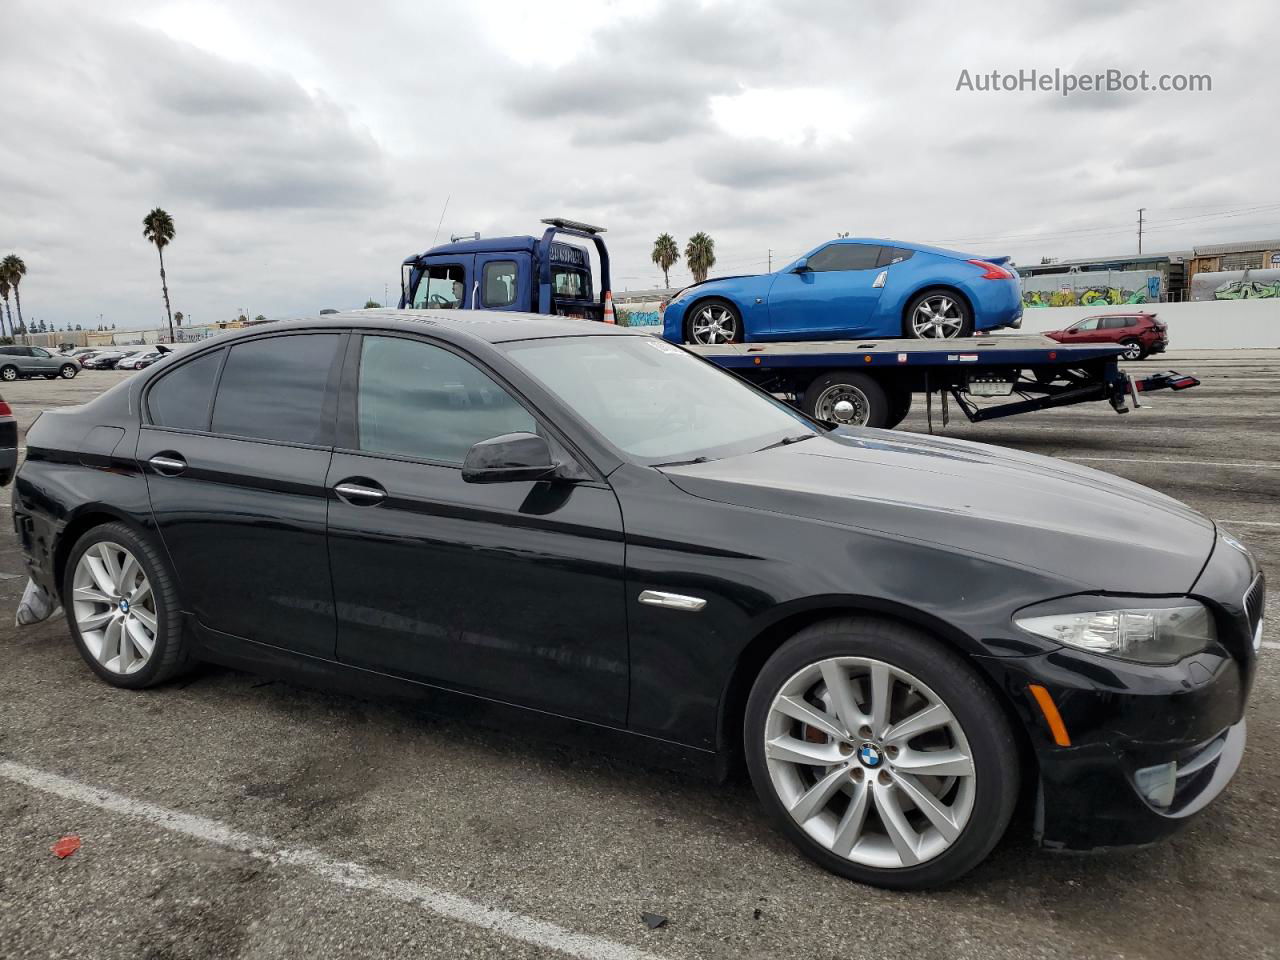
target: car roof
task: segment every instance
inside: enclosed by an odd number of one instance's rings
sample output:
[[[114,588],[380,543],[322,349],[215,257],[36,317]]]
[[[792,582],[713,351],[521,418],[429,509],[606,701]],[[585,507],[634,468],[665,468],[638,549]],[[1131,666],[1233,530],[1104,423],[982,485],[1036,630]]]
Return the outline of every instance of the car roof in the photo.
[[[564,317],[505,311],[469,310],[419,310],[367,309],[256,325],[231,335],[235,339],[265,332],[325,328],[386,329],[428,334],[461,343],[476,341],[491,343],[578,336],[650,335],[604,323]],[[218,341],[227,342],[226,337],[217,337]]]

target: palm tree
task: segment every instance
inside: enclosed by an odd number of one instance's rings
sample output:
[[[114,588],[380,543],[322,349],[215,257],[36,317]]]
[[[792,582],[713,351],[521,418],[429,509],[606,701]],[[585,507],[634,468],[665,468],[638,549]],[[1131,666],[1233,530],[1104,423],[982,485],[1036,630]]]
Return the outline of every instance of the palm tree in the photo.
[[[688,239],[684,253],[686,263],[694,278],[695,282],[700,283],[706,280],[708,272],[717,263],[714,250],[715,244],[714,240],[704,232],[700,231]]]
[[[25,338],[26,329],[22,316],[19,287],[22,277],[26,275],[27,268],[23,260],[15,254],[11,253],[0,262],[0,270],[12,289],[18,316],[18,327]],[[12,327],[12,318],[10,322]]]
[[[659,266],[664,275],[664,287],[670,288],[668,271],[679,259],[679,253],[678,246],[674,238],[668,233],[664,232],[656,238],[651,257],[653,263]]]
[[[174,326],[163,260],[163,248],[171,242],[176,234],[173,220],[169,214],[161,208],[157,207],[144,217],[144,238],[156,245],[159,256],[162,287],[170,331],[170,343],[174,342]]]
[[[11,331],[13,327],[12,314],[9,303],[9,299],[10,285],[6,275],[4,274],[2,265],[0,268],[0,297],[3,297],[5,311],[8,313],[8,326]],[[4,316],[0,313],[0,335],[6,336],[10,336],[4,325]]]
[[[182,323],[185,318],[183,311],[177,311],[174,315],[174,320],[177,326],[181,327]]]

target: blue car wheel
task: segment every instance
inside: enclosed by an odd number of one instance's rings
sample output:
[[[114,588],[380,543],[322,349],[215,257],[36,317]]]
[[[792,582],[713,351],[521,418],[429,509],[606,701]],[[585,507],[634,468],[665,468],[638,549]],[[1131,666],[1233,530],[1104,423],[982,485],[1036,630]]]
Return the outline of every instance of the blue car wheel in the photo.
[[[912,338],[925,339],[967,337],[973,335],[974,326],[972,310],[966,302],[952,291],[935,289],[925,291],[913,299],[906,312],[906,335]]]
[[[684,338],[686,343],[710,345],[741,342],[743,336],[741,316],[737,308],[727,300],[717,299],[709,299],[699,303],[690,311],[685,323]]]

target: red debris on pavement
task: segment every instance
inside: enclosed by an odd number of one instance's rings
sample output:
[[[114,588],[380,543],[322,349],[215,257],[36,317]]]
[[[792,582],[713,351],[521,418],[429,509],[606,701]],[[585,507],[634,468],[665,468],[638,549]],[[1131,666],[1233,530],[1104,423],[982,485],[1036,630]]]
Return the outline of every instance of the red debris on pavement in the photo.
[[[81,847],[81,840],[79,836],[75,835],[69,835],[61,838],[51,846],[51,850],[55,856],[61,859],[65,859],[75,853]]]

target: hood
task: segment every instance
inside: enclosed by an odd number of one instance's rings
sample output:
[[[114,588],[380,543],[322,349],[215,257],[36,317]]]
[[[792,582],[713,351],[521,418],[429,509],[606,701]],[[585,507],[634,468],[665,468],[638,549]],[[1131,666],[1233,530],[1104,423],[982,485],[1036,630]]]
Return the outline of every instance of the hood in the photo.
[[[866,530],[1000,560],[1070,579],[1078,586],[1064,590],[1173,594],[1189,591],[1204,565],[1215,541],[1214,523],[1172,498],[1120,478],[1058,460],[986,444],[873,430],[843,430],[831,435],[722,460],[662,469],[672,482],[691,496]]]

